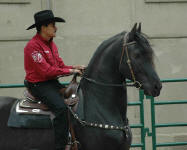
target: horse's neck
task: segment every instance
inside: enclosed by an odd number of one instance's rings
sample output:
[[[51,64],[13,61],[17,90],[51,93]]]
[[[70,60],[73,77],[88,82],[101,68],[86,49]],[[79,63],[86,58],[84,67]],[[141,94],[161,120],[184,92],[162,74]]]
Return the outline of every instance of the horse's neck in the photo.
[[[86,74],[86,76],[98,81],[103,82],[111,83],[115,83],[117,84],[121,83],[123,79],[122,78],[121,74],[119,72],[119,64],[120,60],[120,54],[118,54],[116,55],[117,51],[116,53],[115,50],[104,50],[106,51],[102,51],[99,53],[95,53],[98,54],[94,56],[89,64],[85,74]],[[117,56],[117,58],[115,57]]]
[[[86,120],[93,121],[93,120],[98,121],[104,121],[101,123],[113,121],[116,122],[121,122],[125,119],[126,113],[126,88],[120,87],[104,86],[98,85],[94,83],[90,83],[85,79],[84,78],[82,82],[83,84],[85,101],[84,102],[85,114]],[[123,81],[118,69],[119,69],[118,63],[114,62],[114,60],[113,55],[107,55],[109,56],[104,56],[101,58],[97,60],[97,58],[95,55],[95,61],[92,61],[87,70],[86,74],[88,77],[100,82],[114,84],[122,84],[122,80]]]
[[[114,123],[121,124],[125,121],[126,117],[127,100],[126,99],[126,89],[125,89],[121,87],[105,87],[97,85],[93,84],[95,83],[90,83],[86,81],[82,81],[87,83],[83,84],[84,105],[84,112],[85,120],[93,122],[94,121],[101,123]]]

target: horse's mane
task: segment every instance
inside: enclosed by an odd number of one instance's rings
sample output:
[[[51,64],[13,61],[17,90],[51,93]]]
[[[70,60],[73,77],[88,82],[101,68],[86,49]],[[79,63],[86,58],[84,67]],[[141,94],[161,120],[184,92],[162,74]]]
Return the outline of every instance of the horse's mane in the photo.
[[[124,31],[120,33],[102,42],[100,46],[98,47],[96,51],[104,50],[105,49],[109,46],[115,41],[120,38],[120,39],[124,36],[126,32]]]
[[[89,64],[93,64],[92,63],[95,59],[99,59],[97,57],[103,56],[102,55],[102,53],[110,46],[115,43],[115,41],[119,40],[123,37],[126,32],[124,31],[120,33],[111,37],[108,39],[102,42],[96,50]]]
[[[92,64],[95,59],[98,60],[109,46],[114,46],[116,42],[119,42],[120,40],[121,44],[122,44],[124,36],[126,32],[127,31],[124,31],[120,33],[111,37],[108,39],[102,42],[96,50],[89,64]],[[135,39],[134,39],[139,45],[143,47],[143,52],[142,52],[152,63],[153,64],[154,53],[150,45],[150,42],[148,40],[148,36],[146,34],[142,33],[140,33],[136,32],[135,35]]]

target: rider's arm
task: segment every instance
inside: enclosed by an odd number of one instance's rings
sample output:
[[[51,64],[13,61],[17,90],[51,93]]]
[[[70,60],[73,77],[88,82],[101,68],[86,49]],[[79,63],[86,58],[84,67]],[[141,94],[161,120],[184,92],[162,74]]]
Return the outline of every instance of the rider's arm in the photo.
[[[39,47],[36,45],[31,43],[31,44],[28,45],[25,49],[25,56],[26,54],[25,58],[27,58],[29,62],[28,62],[30,65],[30,67],[33,67],[36,72],[42,76],[44,76],[46,78],[54,78],[60,75],[67,75],[71,73],[71,69],[63,67],[63,68],[52,66],[48,63],[43,55],[44,54],[40,51],[40,47]]]

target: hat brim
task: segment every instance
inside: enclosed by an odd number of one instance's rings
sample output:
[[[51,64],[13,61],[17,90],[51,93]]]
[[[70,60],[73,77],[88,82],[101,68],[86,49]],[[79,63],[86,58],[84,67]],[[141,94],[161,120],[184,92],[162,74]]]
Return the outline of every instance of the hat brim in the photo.
[[[28,27],[26,30],[29,30],[34,28],[38,25],[41,25],[46,23],[55,22],[61,22],[65,23],[66,22],[63,18],[57,17],[53,17],[55,18],[45,20],[34,24]]]

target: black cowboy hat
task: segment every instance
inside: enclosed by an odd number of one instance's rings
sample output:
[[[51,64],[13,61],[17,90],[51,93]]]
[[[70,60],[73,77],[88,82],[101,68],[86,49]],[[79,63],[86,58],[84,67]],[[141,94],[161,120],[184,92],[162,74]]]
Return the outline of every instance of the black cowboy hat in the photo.
[[[62,18],[56,17],[55,18],[53,12],[50,10],[42,10],[44,11],[40,11],[36,13],[35,14],[34,16],[35,24],[34,24],[27,28],[27,30],[34,28],[38,25],[42,25],[46,23],[55,22],[64,22],[66,21]]]

